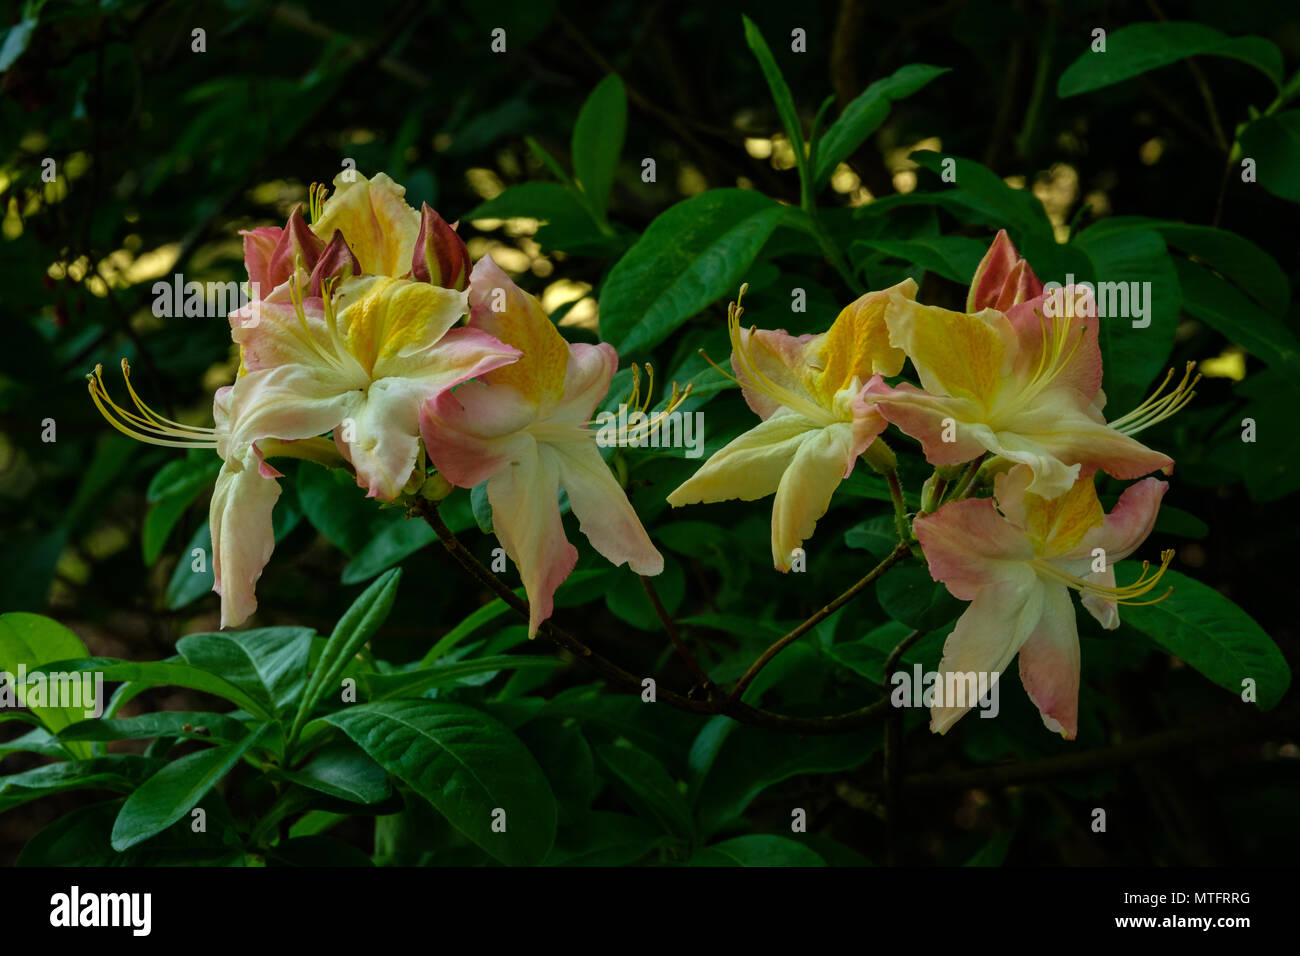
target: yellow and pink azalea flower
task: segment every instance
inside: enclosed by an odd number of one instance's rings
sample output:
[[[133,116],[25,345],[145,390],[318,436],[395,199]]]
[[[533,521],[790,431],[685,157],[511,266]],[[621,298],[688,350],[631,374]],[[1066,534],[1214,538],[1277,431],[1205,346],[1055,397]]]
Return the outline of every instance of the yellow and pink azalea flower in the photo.
[[[834,491],[888,424],[871,403],[871,388],[884,386],[882,376],[898,374],[906,358],[901,350],[890,344],[884,312],[893,297],[910,302],[916,293],[916,283],[909,279],[891,288],[866,294],[844,309],[826,333],[792,336],[782,330],[743,329],[739,323],[744,308],[734,303],[729,313],[732,367],[747,404],[763,421],[719,450],[691,477],[666,498],[671,506],[739,499],[748,501],[774,495],[771,542],[774,567],[785,572],[791,568],[795,551],[813,534],[817,522],[827,511]]]
[[[552,612],[554,592],[576,565],[577,551],[565,538],[557,495],[563,487],[582,530],[595,549],[616,565],[626,562],[639,575],[656,575],[663,571],[663,558],[650,541],[623,490],[604,461],[590,426],[593,412],[607,392],[619,359],[611,345],[567,344],[535,297],[519,289],[489,256],[476,264],[469,283],[470,331],[495,338],[523,353],[516,363],[500,366],[452,391],[443,391],[424,404],[420,424],[426,447],[438,472],[458,487],[472,487],[485,482],[495,534],[519,570],[530,605],[529,637]]]
[[[240,312],[231,314],[232,336],[242,346],[245,374],[235,385],[258,396],[248,400],[248,413],[257,424],[249,427],[259,437],[302,439],[333,430],[340,450],[356,470],[358,484],[367,489],[368,496],[392,500],[409,480],[418,456],[420,406],[446,389],[515,360],[520,352],[476,328],[454,327],[466,310],[466,294],[412,280],[367,276],[343,281],[333,295],[302,299],[291,288],[288,302],[262,302],[260,321],[246,325]]]
[[[972,314],[988,307],[1004,312],[1013,306],[1037,298],[1043,293],[1043,285],[1026,260],[1021,257],[1004,229],[999,231],[977,268],[969,290],[965,311]]]
[[[913,298],[893,293],[885,314],[891,343],[908,354],[922,386],[873,384],[870,396],[887,420],[921,442],[927,461],[936,466],[958,465],[989,453],[1032,469],[1032,492],[1048,498],[1065,493],[1079,477],[1101,470],[1125,480],[1172,468],[1172,459],[1137,442],[1131,432],[1107,424],[1103,414],[1102,365],[1095,305],[1090,291],[1069,286],[1057,293],[1024,298],[1038,286],[1027,264],[1006,265],[1014,250],[1001,234],[977,274],[969,296],[973,305],[995,301],[1006,309],[986,307],[974,312],[956,312],[917,303]]]
[[[1105,514],[1096,494],[1093,476],[1080,478],[1062,494],[1050,499],[1031,492],[1033,477],[1028,466],[1018,465],[996,477],[994,498],[968,499],[948,503],[932,514],[917,516],[913,527],[934,577],[959,599],[971,602],[947,639],[939,669],[941,686],[957,686],[946,675],[985,674],[991,685],[1018,654],[1021,680],[1048,728],[1072,740],[1077,732],[1080,649],[1070,589],[1080,592],[1083,606],[1108,630],[1119,626],[1118,604],[1134,604],[1155,587],[1174,552],[1164,551],[1159,570],[1149,574],[1146,563],[1137,582],[1117,587],[1113,566],[1136,550],[1150,533],[1168,483],[1151,477],[1127,487],[1110,514]],[[931,730],[943,734],[977,702],[945,700],[932,708]]]
[[[320,458],[318,435],[333,431],[338,450],[352,465],[368,496],[391,500],[401,493],[418,463],[420,405],[453,386],[516,360],[520,353],[478,329],[454,327],[466,310],[466,293],[406,279],[370,276],[326,284],[323,296],[302,298],[295,278],[287,279],[269,298],[230,314],[233,338],[243,347],[242,372],[233,386],[219,391],[214,402],[215,429],[178,425],[148,410],[131,390],[138,414],[113,405],[96,370],[90,391],[101,411],[118,429],[142,441],[176,447],[214,447],[224,460],[209,510],[217,591],[222,595],[222,626],[240,624],[256,606],[254,586],[271,552],[270,511],[279,491],[273,478],[280,475],[262,458],[266,441],[276,440],[277,449],[290,456]],[[258,310],[258,321],[248,321],[252,310]]]

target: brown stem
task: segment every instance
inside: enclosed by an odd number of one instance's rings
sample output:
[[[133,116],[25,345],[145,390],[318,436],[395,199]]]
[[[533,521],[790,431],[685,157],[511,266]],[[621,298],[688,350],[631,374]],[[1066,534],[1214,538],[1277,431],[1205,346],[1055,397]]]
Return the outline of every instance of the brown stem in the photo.
[[[745,690],[765,666],[783,650],[817,624],[829,616],[849,601],[910,553],[907,545],[900,543],[885,559],[845,592],[774,643],[755,661],[737,683],[728,698],[732,701],[739,701]]]
[[[902,747],[903,712],[901,708],[892,708],[885,721],[883,756],[883,777],[884,803],[887,837],[887,861],[890,866],[898,864],[898,843],[897,832],[902,799],[903,780]],[[882,669],[885,692],[888,696],[893,673],[901,657],[925,632],[920,630],[914,630],[895,647],[886,660]]]
[[[676,625],[664,606],[650,578],[644,575],[638,575],[643,587],[677,652],[695,676],[699,687],[707,693],[712,683],[680,636]]]
[[[1284,710],[1250,720],[1223,721],[1204,727],[1175,729],[1155,734],[1110,747],[1034,761],[1008,764],[966,771],[945,771],[911,776],[907,781],[907,792],[995,788],[1035,783],[1070,775],[1107,769],[1158,758],[1178,751],[1227,746],[1280,734],[1293,734],[1300,730],[1300,706],[1292,705]]]
[[[888,700],[882,699],[865,707],[842,714],[806,717],[781,714],[750,706],[742,702],[716,698],[696,700],[665,688],[657,690],[656,699],[677,709],[701,715],[725,715],[740,722],[786,733],[807,734],[841,733],[863,728],[881,720],[888,712]],[[529,617],[528,604],[469,552],[441,518],[434,504],[421,499],[413,502],[411,511],[428,523],[446,549],[472,576],[523,617]],[[589,648],[581,641],[548,619],[539,628],[540,634],[585,662],[613,685],[639,694],[642,689],[642,677],[631,673]]]

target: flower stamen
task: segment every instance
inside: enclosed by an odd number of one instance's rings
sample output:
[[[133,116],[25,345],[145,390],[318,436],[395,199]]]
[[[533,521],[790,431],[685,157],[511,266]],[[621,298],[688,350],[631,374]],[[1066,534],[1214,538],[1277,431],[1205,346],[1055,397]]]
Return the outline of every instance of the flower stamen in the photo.
[[[776,383],[761,371],[752,353],[752,344],[757,333],[757,326],[750,326],[748,344],[741,333],[740,319],[745,311],[741,303],[748,284],[743,284],[736,300],[728,306],[728,330],[733,352],[733,361],[739,376],[730,376],[705,356],[712,366],[743,387],[759,393],[786,407],[823,427],[835,423],[838,419],[828,410]]]
[[[87,375],[88,389],[92,400],[104,418],[118,431],[140,442],[167,447],[216,449],[215,429],[187,425],[165,418],[148,407],[139,397],[130,383],[128,361],[122,358],[122,373],[132,400],[140,415],[113,402],[102,380],[102,365],[96,365],[94,372]]]
[[[1175,369],[1170,369],[1163,381],[1148,398],[1132,411],[1110,423],[1112,428],[1130,437],[1174,415],[1187,405],[1195,395],[1194,387],[1200,382],[1201,374],[1191,378],[1196,362],[1187,362],[1183,377],[1173,391],[1163,394],[1175,374]]]
[[[1059,582],[1084,594],[1088,594],[1119,604],[1138,606],[1153,604],[1163,600],[1173,591],[1172,587],[1159,597],[1146,601],[1135,600],[1154,589],[1173,559],[1175,552],[1170,548],[1161,553],[1160,569],[1150,573],[1150,562],[1143,561],[1142,571],[1138,579],[1130,584],[1122,586],[1107,586],[1072,575],[1049,561],[1035,560],[1030,563],[1040,576]]]

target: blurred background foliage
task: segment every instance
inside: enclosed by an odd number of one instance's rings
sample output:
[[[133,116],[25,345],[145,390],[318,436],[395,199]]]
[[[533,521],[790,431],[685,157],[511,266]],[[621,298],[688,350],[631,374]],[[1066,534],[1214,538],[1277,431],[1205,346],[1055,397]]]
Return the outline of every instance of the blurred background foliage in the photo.
[[[487,253],[543,302],[572,341],[607,338],[677,380],[697,382],[696,409],[721,389],[695,350],[725,356],[725,289],[664,333],[647,332],[626,288],[602,301],[611,269],[665,209],[712,189],[751,190],[799,206],[795,153],[732,3],[506,0],[493,3],[50,2],[10,6],[0,24],[0,260],[6,340],[0,354],[0,610],[42,611],[68,624],[95,654],[141,660],[169,656],[180,636],[218,626],[210,579],[189,571],[190,548],[206,546],[206,502],[215,460],[137,445],[110,430],[86,397],[83,375],[128,357],[146,401],[188,422],[209,423],[212,390],[232,380],[238,362],[223,318],[156,318],[151,285],[178,272],[197,282],[243,279],[239,229],[282,222],[313,181],[329,182],[348,158],[365,174],[385,171],[459,227],[475,258]],[[870,84],[914,63],[939,67],[901,93],[868,137],[829,171],[819,219],[869,289],[917,276],[924,301],[954,307],[995,228],[1005,225],[1045,279],[1074,267],[1151,278],[1172,341],[1132,360],[1133,377],[1106,380],[1115,408],[1128,408],[1164,367],[1198,359],[1206,376],[1194,407],[1144,437],[1179,462],[1151,550],[1177,548],[1175,567],[1219,590],[1251,613],[1294,662],[1297,633],[1288,588],[1300,481],[1293,418],[1300,401],[1294,341],[1299,175],[1296,114],[1269,108],[1300,59],[1300,30],[1292,3],[955,2],[901,5],[755,2],[743,6],[773,47],[806,131],[829,94],[832,118]],[[1235,700],[1130,626],[1104,634],[1082,618],[1085,681],[1080,739],[1071,745],[1049,735],[1009,674],[999,721],[967,720],[948,738],[930,738],[919,713],[908,713],[908,768],[929,775],[900,826],[903,860],[941,863],[1202,863],[1289,860],[1300,848],[1294,806],[1300,751],[1284,734],[1025,787],[941,782],[945,772],[1067,753],[1184,724],[1212,724]],[[884,861],[878,730],[806,740],[614,700],[573,697],[521,735],[578,805],[624,814],[639,807],[612,741],[625,737],[684,789],[700,834],[788,833],[790,806],[808,808],[812,844],[830,862]],[[736,503],[669,514],[662,497],[700,463],[651,449],[617,453],[616,466],[668,564],[658,590],[716,681],[735,680],[758,649],[860,577],[891,523],[881,486],[860,472],[819,527],[805,575],[777,575],[770,567],[767,506]],[[306,464],[286,470],[276,553],[260,583],[258,624],[305,624],[325,633],[369,579],[401,561],[407,582],[374,650],[389,661],[412,661],[486,601],[419,523],[369,505],[345,477]],[[875,698],[884,655],[916,619],[933,629],[905,661],[934,662],[956,611],[915,567],[834,617],[770,668],[751,693],[796,714],[848,710]],[[608,567],[570,530],[583,558],[557,614],[611,659],[685,689],[692,679],[671,651],[634,575]],[[807,230],[787,217],[769,227],[740,277],[750,283],[747,322],[799,332],[824,328],[855,294]],[[1086,51],[1094,29],[1170,19],[1271,40],[1289,69],[1271,86],[1267,51],[1179,60],[1114,84],[1062,97],[1063,74]],[[86,800],[73,793],[28,804],[0,818],[0,860],[10,859],[36,829]],[[607,199],[569,182],[591,143],[621,141]],[[551,699],[592,682],[576,665],[511,677],[512,691]],[[751,420],[735,393],[708,404],[710,452]],[[496,541],[476,531],[472,496],[460,491],[443,510],[483,558]],[[966,157],[993,172],[944,198],[938,158]],[[505,618],[475,632],[474,653],[499,653],[520,643],[523,627]],[[620,75],[627,103],[626,131],[598,97],[610,72]],[[439,847],[434,827],[403,819],[405,854]],[[149,693],[133,706],[192,709],[192,694]],[[1174,225],[1217,226],[1255,244],[1246,248]],[[1094,805],[1111,810],[1106,839],[1088,830]],[[1241,181],[1241,156],[1260,157],[1259,182]],[[360,827],[347,835],[367,852],[382,850]],[[807,312],[790,313],[791,288],[806,290]],[[1243,417],[1257,421],[1258,442],[1240,441]],[[690,255],[689,224],[668,222]],[[506,30],[506,53],[491,51],[493,29]],[[905,476],[914,490],[929,470],[917,464]],[[791,51],[793,30],[806,31],[806,52]],[[45,158],[56,161],[57,181],[41,180]],[[6,756],[11,771],[35,758]]]

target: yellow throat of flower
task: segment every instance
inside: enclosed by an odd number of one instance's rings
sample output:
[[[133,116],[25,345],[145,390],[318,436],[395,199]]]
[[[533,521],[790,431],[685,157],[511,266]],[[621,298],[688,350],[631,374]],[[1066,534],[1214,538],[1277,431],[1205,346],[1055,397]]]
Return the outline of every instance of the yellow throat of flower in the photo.
[[[748,342],[742,334],[740,320],[744,312],[742,302],[748,283],[742,285],[736,300],[730,303],[728,309],[728,329],[734,364],[743,381],[720,367],[701,349],[700,353],[713,368],[741,387],[762,395],[823,427],[842,421],[833,411],[777,383],[763,373],[754,355],[757,327],[750,326]]]

